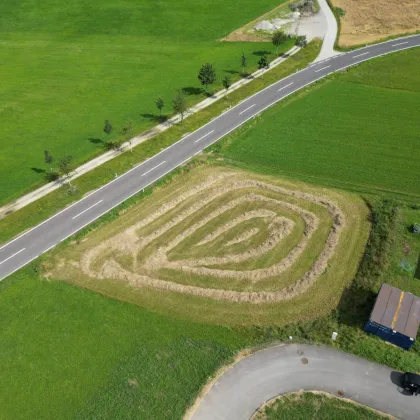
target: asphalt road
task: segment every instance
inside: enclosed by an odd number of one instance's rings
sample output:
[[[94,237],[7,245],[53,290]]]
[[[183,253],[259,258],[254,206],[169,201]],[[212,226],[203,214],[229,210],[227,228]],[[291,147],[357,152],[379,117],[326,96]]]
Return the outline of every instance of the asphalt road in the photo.
[[[420,46],[420,34],[374,45],[320,61],[288,77],[277,82],[245,100],[194,132],[184,137],[176,143],[77,202],[8,243],[0,247],[0,281],[101,216],[116,206],[184,163],[208,146],[220,139],[272,105],[306,86],[332,73],[375,57],[401,50]]]
[[[398,386],[401,374],[383,366],[328,348],[294,344],[274,347],[256,353],[239,362],[221,376],[203,399],[193,415],[191,420],[248,420],[263,403],[281,394],[303,390],[313,390],[322,391],[337,395],[342,391],[345,397],[405,420],[418,420],[420,416],[420,397],[406,395]]]

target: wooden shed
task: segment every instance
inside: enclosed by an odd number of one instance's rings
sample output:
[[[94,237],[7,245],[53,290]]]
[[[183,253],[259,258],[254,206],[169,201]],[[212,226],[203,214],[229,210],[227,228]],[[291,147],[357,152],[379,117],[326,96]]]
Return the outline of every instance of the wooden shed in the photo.
[[[365,331],[372,333],[393,344],[397,345],[406,349],[410,349],[416,338],[420,321],[420,298],[410,293],[401,290],[385,283],[383,283],[379,292],[373,309],[370,318],[365,326]]]

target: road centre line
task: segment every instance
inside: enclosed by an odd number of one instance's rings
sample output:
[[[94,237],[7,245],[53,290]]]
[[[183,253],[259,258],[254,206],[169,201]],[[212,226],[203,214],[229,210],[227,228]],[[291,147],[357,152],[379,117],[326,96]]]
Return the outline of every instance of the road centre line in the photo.
[[[319,72],[332,66],[330,65],[327,66],[317,70],[315,70],[315,72]]]
[[[72,218],[73,221],[75,219],[87,211],[91,209],[102,202],[103,201],[102,199],[100,200],[96,203],[84,210]]]
[[[364,52],[366,53],[359,54],[352,57],[352,58],[356,58],[364,55],[369,54],[369,52]]]
[[[149,170],[142,174],[142,177],[146,175],[157,168],[165,163],[167,161],[163,161],[157,165]]]
[[[26,249],[24,248],[21,249],[21,250],[15,253],[7,258],[1,262],[0,261],[0,265],[4,263],[20,253]]]
[[[214,130],[213,130],[209,132],[200,138],[195,141],[195,143],[199,142],[200,141],[206,137],[214,132]]]
[[[294,82],[289,83],[288,85],[284,86],[279,89],[278,88],[278,92],[294,84]]]
[[[256,104],[254,104],[250,106],[244,110],[239,113],[238,115],[240,115],[244,113],[254,107]]]
[[[399,43],[396,44],[393,44],[392,47],[398,46],[401,45],[406,44],[409,42],[407,41]]]

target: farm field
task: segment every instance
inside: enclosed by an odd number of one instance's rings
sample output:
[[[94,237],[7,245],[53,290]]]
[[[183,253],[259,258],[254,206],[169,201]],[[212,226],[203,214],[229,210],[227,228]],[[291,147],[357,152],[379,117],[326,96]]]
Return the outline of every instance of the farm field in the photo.
[[[337,74],[275,106],[215,146],[212,150],[221,152],[227,161],[241,167],[246,166],[265,173],[284,175],[320,184],[331,185],[353,190],[394,195],[416,200],[420,197],[420,184],[418,159],[420,144],[420,119],[416,117],[420,108],[420,80],[417,76],[420,65],[420,49],[416,48],[376,59],[347,70],[345,74]]]
[[[367,0],[359,0],[356,2],[349,0],[330,0],[333,6],[342,9],[345,15],[340,17],[340,30],[338,42],[339,46],[343,47],[347,47],[369,43],[381,40],[389,36],[398,35],[420,31],[420,3],[412,0],[378,0],[374,2]]]
[[[252,335],[245,331],[233,331],[227,328],[196,324],[160,316],[136,306],[108,299],[94,293],[64,283],[41,280],[36,273],[37,265],[33,264],[0,284],[0,370],[0,392],[2,399],[0,406],[0,418],[5,419],[119,419],[138,419],[140,412],[143,419],[181,419],[185,410],[207,379],[220,365],[229,361],[237,351],[253,341]]]
[[[285,323],[302,319],[310,319],[326,314],[337,305],[342,291],[349,283],[355,272],[369,233],[368,210],[363,201],[356,195],[274,178],[258,176],[244,171],[232,171],[213,165],[198,166],[185,174],[175,176],[170,185],[157,188],[151,196],[146,197],[126,211],[117,219],[75,241],[63,249],[54,251],[54,257],[45,264],[45,277],[63,280],[164,313],[191,320],[234,325]]]
[[[305,392],[303,393],[291,394],[277,399],[260,409],[252,418],[252,420],[281,420],[285,419],[304,420],[308,419],[317,420],[371,420],[388,419],[391,417],[382,415],[366,407],[354,404],[348,401],[332,397],[324,394],[318,393]]]
[[[261,54],[275,52],[270,43],[230,43],[217,41],[232,31],[279,4],[273,0],[224,2],[217,0],[206,6],[190,0],[163,1],[131,0],[123,2],[92,0],[88,2],[77,0],[69,3],[62,0],[22,2],[6,0],[0,3],[1,62],[0,113],[2,124],[0,163],[0,178],[9,180],[0,184],[0,204],[7,202],[44,183],[44,150],[49,149],[55,160],[52,165],[58,166],[60,158],[71,154],[74,167],[103,152],[104,119],[110,119],[114,128],[111,137],[118,137],[124,124],[131,120],[134,134],[156,124],[158,112],[154,101],[161,96],[165,102],[164,115],[172,112],[171,102],[177,89],[184,88],[191,103],[204,98],[197,76],[200,66],[207,62],[213,63],[219,77],[214,89],[221,87],[221,81],[225,74],[230,74],[233,80],[239,78],[241,53],[248,57],[248,71],[255,69]],[[280,50],[285,52],[294,42],[290,39]]]

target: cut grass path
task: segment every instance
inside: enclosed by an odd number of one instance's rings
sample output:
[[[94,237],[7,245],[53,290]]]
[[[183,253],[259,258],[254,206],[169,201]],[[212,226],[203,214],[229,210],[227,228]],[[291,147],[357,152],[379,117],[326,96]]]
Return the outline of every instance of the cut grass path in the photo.
[[[44,150],[49,149],[57,161],[65,155],[73,155],[75,167],[102,153],[103,126],[105,119],[110,119],[114,127],[112,138],[119,137],[122,126],[132,119],[134,132],[138,133],[155,125],[158,112],[154,101],[161,96],[165,102],[164,114],[172,113],[171,101],[177,89],[184,88],[189,95],[189,102],[194,103],[204,98],[196,74],[203,63],[210,62],[217,68],[218,80],[214,88],[221,88],[221,82],[225,74],[231,74],[232,79],[239,79],[241,52],[248,57],[248,71],[255,69],[261,53],[272,54],[275,48],[269,43],[231,43],[217,41],[232,31],[278,5],[279,0],[245,0],[228,2],[216,0],[206,4],[192,0],[165,1],[131,0],[117,2],[108,0],[73,1],[55,0],[17,2],[13,0],[5,0],[0,3],[0,79],[0,115],[2,123],[2,133],[0,139],[0,178],[9,180],[0,184],[0,203],[4,204],[43,184]],[[290,41],[284,45],[285,50],[290,49]]]

